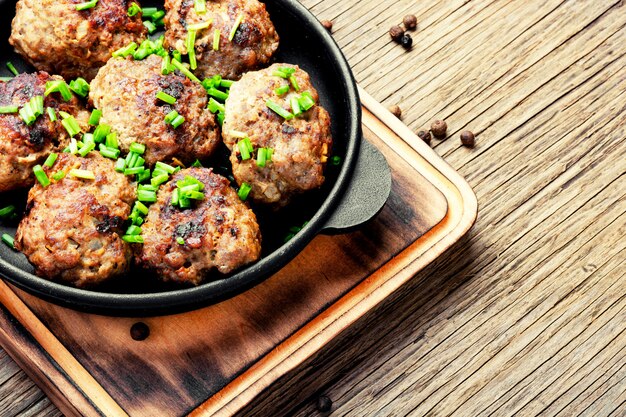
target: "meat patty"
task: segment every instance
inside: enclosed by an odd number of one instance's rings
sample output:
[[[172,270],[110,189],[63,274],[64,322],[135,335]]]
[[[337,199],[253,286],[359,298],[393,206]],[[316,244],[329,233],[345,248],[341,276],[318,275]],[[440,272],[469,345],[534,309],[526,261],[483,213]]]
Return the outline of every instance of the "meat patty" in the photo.
[[[19,225],[15,240],[16,248],[24,253],[35,267],[37,275],[45,278],[59,280],[81,287],[89,287],[126,272],[129,268],[132,257],[131,247],[119,237],[125,221],[129,215],[136,196],[135,188],[126,176],[115,171],[114,162],[93,151],[86,159],[69,154],[60,154],[52,168],[45,168],[48,175],[61,171],[65,172],[65,178],[55,181],[45,188],[38,183],[29,192],[25,216]],[[89,170],[95,174],[95,180],[76,179],[69,172],[73,169]]]
[[[145,222],[142,227],[144,240],[137,258],[139,264],[154,271],[165,281],[198,285],[209,276],[210,272],[215,269],[221,273],[226,274],[255,261],[261,256],[261,237],[255,214],[239,198],[227,179],[206,168],[190,168],[175,174],[170,182],[162,186],[158,195],[158,201],[151,206]],[[194,203],[191,209],[180,209],[171,204],[173,191],[178,187],[176,181],[182,180],[187,176],[192,176],[204,184],[205,199]]]
[[[288,204],[294,196],[303,192],[321,187],[325,179],[323,171],[332,146],[330,123],[330,117],[327,111],[319,105],[318,93],[312,85],[308,74],[296,66],[284,64],[276,64],[266,69],[245,74],[240,81],[233,85],[226,103],[226,114],[223,126],[223,138],[225,143],[232,152],[230,159],[232,163],[234,176],[239,184],[248,183],[252,188],[250,195],[254,201],[280,208]],[[298,98],[307,90],[316,104],[302,115],[286,120],[268,107],[267,100],[272,101],[288,111],[292,111],[290,101],[292,97]],[[275,90],[280,87],[288,86],[291,82],[273,74],[284,67],[295,69],[294,77],[301,92],[297,92],[290,86],[289,92],[281,96]],[[250,159],[243,160],[238,144],[243,133],[248,136],[254,150]],[[256,160],[260,148],[273,149],[271,160],[263,167],[258,166]]]
[[[166,15],[164,21],[166,26],[165,45],[184,54],[188,53],[186,42],[188,34],[188,25],[211,21],[211,25],[207,28],[199,30],[196,34],[195,49],[198,65],[196,74],[206,78],[217,74],[227,79],[236,80],[245,72],[259,68],[267,63],[278,48],[279,38],[264,5],[257,0],[212,0],[206,2],[207,13],[197,14],[192,0],[165,0]],[[219,50],[214,50],[214,38],[216,29],[220,31]],[[241,21],[231,42],[228,37],[238,21],[238,17]]]
[[[114,51],[125,46],[131,42],[141,43],[146,37],[146,29],[143,25],[140,13],[130,18],[127,14],[128,6],[138,0],[99,0],[96,7],[82,11],[76,11],[76,6],[85,0],[18,0],[16,7],[16,13],[12,23],[12,32],[9,41],[16,51],[20,54],[37,69],[61,75],[67,79],[83,77],[89,81],[96,76],[98,69],[106,63]]]
[[[59,121],[52,122],[47,114],[40,115],[32,126],[27,126],[18,113],[0,114],[0,192],[31,186],[34,182],[34,177],[32,169],[35,165],[42,163],[49,153],[66,146],[69,138],[66,130]],[[61,80],[60,76],[51,76],[45,72],[39,72],[34,74],[22,74],[6,82],[0,82],[0,106],[16,106],[20,109],[35,96],[44,96],[46,82],[54,80]],[[57,111],[61,110],[74,116],[83,128],[87,129],[89,114],[81,102],[75,97],[66,103],[58,93],[53,93],[44,98],[44,107],[50,107]]]
[[[152,54],[145,60],[135,61],[131,58],[113,58],[103,67],[91,84],[90,99],[94,106],[104,112],[99,122],[111,125],[113,130],[118,133],[120,149],[127,153],[132,142],[144,144],[147,148],[144,157],[149,165],[153,165],[158,161],[168,161],[175,157],[185,163],[190,163],[198,159],[204,159],[211,155],[220,142],[219,129],[215,117],[207,108],[207,94],[203,87],[177,72],[166,75],[161,74],[162,57]],[[175,109],[186,121],[176,129],[164,121],[166,115]],[[156,98],[156,94],[162,91],[177,99],[176,103],[170,105]]]

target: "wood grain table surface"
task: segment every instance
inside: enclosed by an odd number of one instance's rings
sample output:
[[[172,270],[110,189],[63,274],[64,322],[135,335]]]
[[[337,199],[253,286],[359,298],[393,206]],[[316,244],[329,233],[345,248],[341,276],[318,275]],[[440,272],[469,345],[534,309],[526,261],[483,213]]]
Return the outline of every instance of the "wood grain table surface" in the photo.
[[[436,151],[469,180],[479,199],[479,219],[469,235],[372,313],[367,315],[316,357],[282,379],[240,414],[248,416],[315,415],[386,416],[563,415],[626,416],[626,23],[626,4],[616,0],[531,0],[527,1],[459,0],[303,0],[318,18],[334,21],[333,35],[344,51],[361,86],[385,105],[401,105],[404,122],[417,132],[435,119],[445,119],[449,127],[447,140],[432,142]],[[0,416],[56,416],[60,413],[4,352],[0,351]],[[416,14],[419,23],[410,52],[391,41],[386,31],[409,13]],[[473,150],[460,146],[459,133],[467,128],[476,134],[478,144]],[[319,411],[320,398],[332,401],[331,413]]]

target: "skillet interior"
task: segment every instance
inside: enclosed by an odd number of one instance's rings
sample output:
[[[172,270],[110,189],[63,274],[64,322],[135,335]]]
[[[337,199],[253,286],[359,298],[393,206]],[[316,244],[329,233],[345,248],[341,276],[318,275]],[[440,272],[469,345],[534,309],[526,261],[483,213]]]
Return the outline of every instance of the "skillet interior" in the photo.
[[[331,114],[334,145],[333,154],[341,156],[343,163],[338,167],[328,166],[326,185],[318,192],[311,193],[278,215],[255,209],[260,223],[263,236],[263,257],[261,261],[228,277],[220,277],[196,288],[171,287],[156,283],[154,278],[135,270],[131,274],[95,291],[79,290],[43,280],[33,275],[33,268],[22,255],[0,245],[0,274],[20,287],[54,302],[75,308],[114,314],[159,314],[172,312],[218,301],[252,286],[282,267],[306,246],[309,241],[323,228],[324,222],[341,196],[343,187],[350,178],[360,139],[360,109],[355,85],[349,68],[335,43],[315,18],[295,0],[267,0],[267,8],[281,38],[280,48],[273,61],[297,64],[310,73],[314,86],[319,90],[321,103]],[[10,25],[14,12],[15,0],[0,0],[0,9],[4,12],[0,18],[0,76],[10,76],[3,63],[11,60],[20,71],[32,71],[8,44]],[[0,207],[13,203],[23,208],[26,192],[0,194]],[[285,244],[284,239],[292,226],[302,225],[306,221],[310,222],[295,238]],[[209,164],[224,171],[229,168],[225,151]],[[0,232],[14,234],[16,224],[2,224]],[[143,6],[162,6],[164,1],[142,1]]]

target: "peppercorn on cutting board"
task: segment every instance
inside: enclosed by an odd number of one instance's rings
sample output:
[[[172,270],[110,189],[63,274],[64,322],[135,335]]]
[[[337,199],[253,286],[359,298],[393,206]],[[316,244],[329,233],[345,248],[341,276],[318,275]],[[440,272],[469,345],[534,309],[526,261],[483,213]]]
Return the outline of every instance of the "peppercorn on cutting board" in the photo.
[[[48,304],[0,281],[0,343],[50,397],[67,416],[131,416],[232,415],[280,377],[295,368],[397,289],[466,233],[475,220],[477,209],[476,198],[466,182],[405,126],[362,90],[364,107],[363,128],[365,138],[383,151],[393,171],[393,189],[390,199],[380,214],[356,233],[334,236],[319,236],[288,266],[260,285],[225,302],[189,313],[149,319],[113,318],[81,313]],[[140,320],[151,330],[146,340],[136,341],[130,337],[130,327]]]

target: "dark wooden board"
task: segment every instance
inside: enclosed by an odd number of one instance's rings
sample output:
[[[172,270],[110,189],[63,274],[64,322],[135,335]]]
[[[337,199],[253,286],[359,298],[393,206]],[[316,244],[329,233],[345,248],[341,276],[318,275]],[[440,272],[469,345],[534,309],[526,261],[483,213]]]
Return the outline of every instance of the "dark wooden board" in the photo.
[[[138,318],[113,318],[81,313],[49,304],[4,284],[0,284],[1,322],[0,343],[67,415],[99,415],[163,416],[233,414],[274,381],[308,358],[399,287],[461,237],[473,224],[476,214],[476,199],[465,181],[404,126],[362,91],[364,106],[364,136],[386,156],[393,172],[393,191],[387,205],[375,219],[356,232],[337,236],[319,236],[288,266],[257,287],[225,302],[192,312],[173,316],[142,319],[152,330],[147,340],[139,342],[131,340],[129,330]]]

